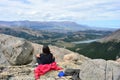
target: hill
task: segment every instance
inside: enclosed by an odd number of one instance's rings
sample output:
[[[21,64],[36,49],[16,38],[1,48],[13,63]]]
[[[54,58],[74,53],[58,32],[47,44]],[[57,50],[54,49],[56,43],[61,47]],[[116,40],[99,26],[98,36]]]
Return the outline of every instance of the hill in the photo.
[[[34,30],[44,30],[49,31],[62,32],[71,31],[86,30],[91,29],[87,26],[78,24],[74,22],[66,21],[59,22],[55,21],[51,22],[53,21],[46,22],[34,21],[0,21],[0,26],[13,27],[23,27],[30,28]]]
[[[110,41],[116,42],[120,42],[120,29],[114,32],[108,36],[105,37],[99,40],[99,41],[103,43],[108,42],[112,42]]]
[[[73,48],[69,48],[73,51],[75,51],[86,56],[94,59],[99,58],[105,59],[108,60],[115,60],[120,57],[120,30],[118,30],[112,33],[112,34],[101,39],[96,42],[94,42],[87,44],[78,44]]]

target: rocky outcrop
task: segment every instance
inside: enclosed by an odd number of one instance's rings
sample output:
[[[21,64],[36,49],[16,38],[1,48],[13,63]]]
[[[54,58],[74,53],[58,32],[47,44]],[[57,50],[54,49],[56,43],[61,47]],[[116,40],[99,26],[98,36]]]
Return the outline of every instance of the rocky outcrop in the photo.
[[[106,61],[104,60],[90,60],[86,62],[81,65],[80,74],[81,75],[79,75],[81,80],[106,80],[105,77],[105,71]]]
[[[81,65],[80,72],[79,76],[81,80],[120,80],[120,63],[113,61],[107,61],[100,59],[94,59],[96,60],[91,60],[87,61]]]
[[[85,62],[81,65],[79,64],[75,64],[71,62],[72,63],[68,62],[58,62],[58,65],[62,67],[64,72],[65,69],[80,69],[80,71],[79,76],[80,80],[120,80],[120,63],[119,63],[115,61],[106,61],[102,59],[92,59],[94,60],[89,60]],[[29,66],[25,65],[26,66],[14,66],[2,67],[1,65],[0,70],[0,79],[11,80],[34,80],[34,67]],[[71,80],[70,78],[73,76],[66,76],[59,78],[58,75],[59,71],[51,71],[47,73],[46,74],[41,76],[40,79],[41,80]]]
[[[116,31],[111,34],[110,35],[103,38],[98,41],[103,43],[112,41],[116,42],[120,42],[120,29]]]
[[[1,37],[0,40],[0,56],[2,56],[0,59],[0,63],[5,64],[8,62],[9,64],[14,65],[20,65],[27,64],[31,62],[33,58],[33,53],[32,55],[33,48],[30,42],[26,41],[26,40],[21,38],[17,38],[15,37],[2,34],[0,36]]]
[[[32,56],[39,53],[42,53],[42,45],[37,44],[29,42],[23,39],[10,36],[2,34],[0,36],[1,37],[0,40],[0,80],[34,80],[34,68],[36,67],[29,65],[22,65],[25,64],[31,63],[32,60],[34,64],[35,62],[35,56]],[[119,59],[116,61],[110,61],[112,60],[107,61],[102,59],[91,59],[78,54],[71,51],[67,50],[63,48],[59,48],[55,46],[49,46],[51,51],[56,58],[56,60],[59,66],[63,68],[63,71],[67,69],[80,69],[79,78],[82,80],[120,80],[120,59]],[[71,76],[67,76],[59,78],[57,75],[58,75],[59,71],[51,71],[40,77],[41,80],[70,80]],[[5,66],[7,65],[13,65],[11,66]],[[17,66],[12,66],[15,65]]]
[[[0,80],[26,80],[25,77],[27,78],[32,78],[32,80],[34,79],[33,70],[31,67],[25,66],[0,66]],[[27,79],[29,80],[31,79]],[[30,76],[31,77],[29,77],[29,76]]]

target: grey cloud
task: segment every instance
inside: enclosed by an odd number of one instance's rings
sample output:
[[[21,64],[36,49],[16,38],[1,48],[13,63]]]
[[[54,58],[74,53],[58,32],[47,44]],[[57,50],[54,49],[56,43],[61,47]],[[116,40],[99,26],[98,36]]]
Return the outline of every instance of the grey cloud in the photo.
[[[108,19],[120,19],[119,16],[120,14],[118,13],[120,10],[120,4],[119,6],[120,1],[118,0],[99,0],[101,1],[97,0],[2,0],[0,4],[0,14],[7,14],[9,16],[19,15],[18,16],[13,18],[17,18],[16,19],[20,17],[23,18],[32,18],[39,20],[37,19],[50,20],[82,20],[90,20],[91,18],[95,20],[98,19],[103,19],[101,20]],[[7,13],[9,8],[9,10],[11,10],[10,14]],[[2,6],[5,5],[7,6]],[[4,17],[6,16],[1,16]],[[117,15],[118,17],[116,17]]]

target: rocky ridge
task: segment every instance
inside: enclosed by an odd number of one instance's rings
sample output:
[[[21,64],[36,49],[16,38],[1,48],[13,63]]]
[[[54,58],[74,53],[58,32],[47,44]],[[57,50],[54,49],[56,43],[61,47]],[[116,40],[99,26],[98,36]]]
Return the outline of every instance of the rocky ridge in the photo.
[[[103,43],[112,41],[116,42],[120,42],[120,29],[116,31],[111,34],[110,35],[103,38],[99,40],[99,41]]]
[[[35,67],[34,64],[36,63],[34,55],[41,52],[42,45],[37,44],[29,42],[24,39],[18,38],[15,37],[2,34],[0,34],[0,71],[0,80],[34,80],[34,72],[33,72]],[[58,65],[63,68],[63,72],[66,69],[70,68],[75,69],[80,69],[79,78],[82,80],[120,80],[120,62],[118,61],[110,61],[112,60],[106,61],[102,59],[91,59],[73,52],[65,49],[63,48],[59,48],[55,46],[52,46],[50,45],[51,52],[55,55]],[[71,76],[68,76],[60,78],[57,75],[59,71],[51,71],[40,77],[40,80],[70,80]]]

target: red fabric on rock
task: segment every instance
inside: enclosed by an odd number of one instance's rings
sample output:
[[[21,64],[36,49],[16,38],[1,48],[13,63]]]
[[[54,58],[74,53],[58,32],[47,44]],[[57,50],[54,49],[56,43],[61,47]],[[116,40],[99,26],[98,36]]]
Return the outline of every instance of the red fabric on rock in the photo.
[[[35,80],[39,79],[40,76],[46,73],[51,70],[61,70],[63,68],[58,67],[56,63],[57,62],[54,62],[50,64],[43,64],[45,65],[42,64],[38,65],[34,70],[35,79],[37,79]]]

